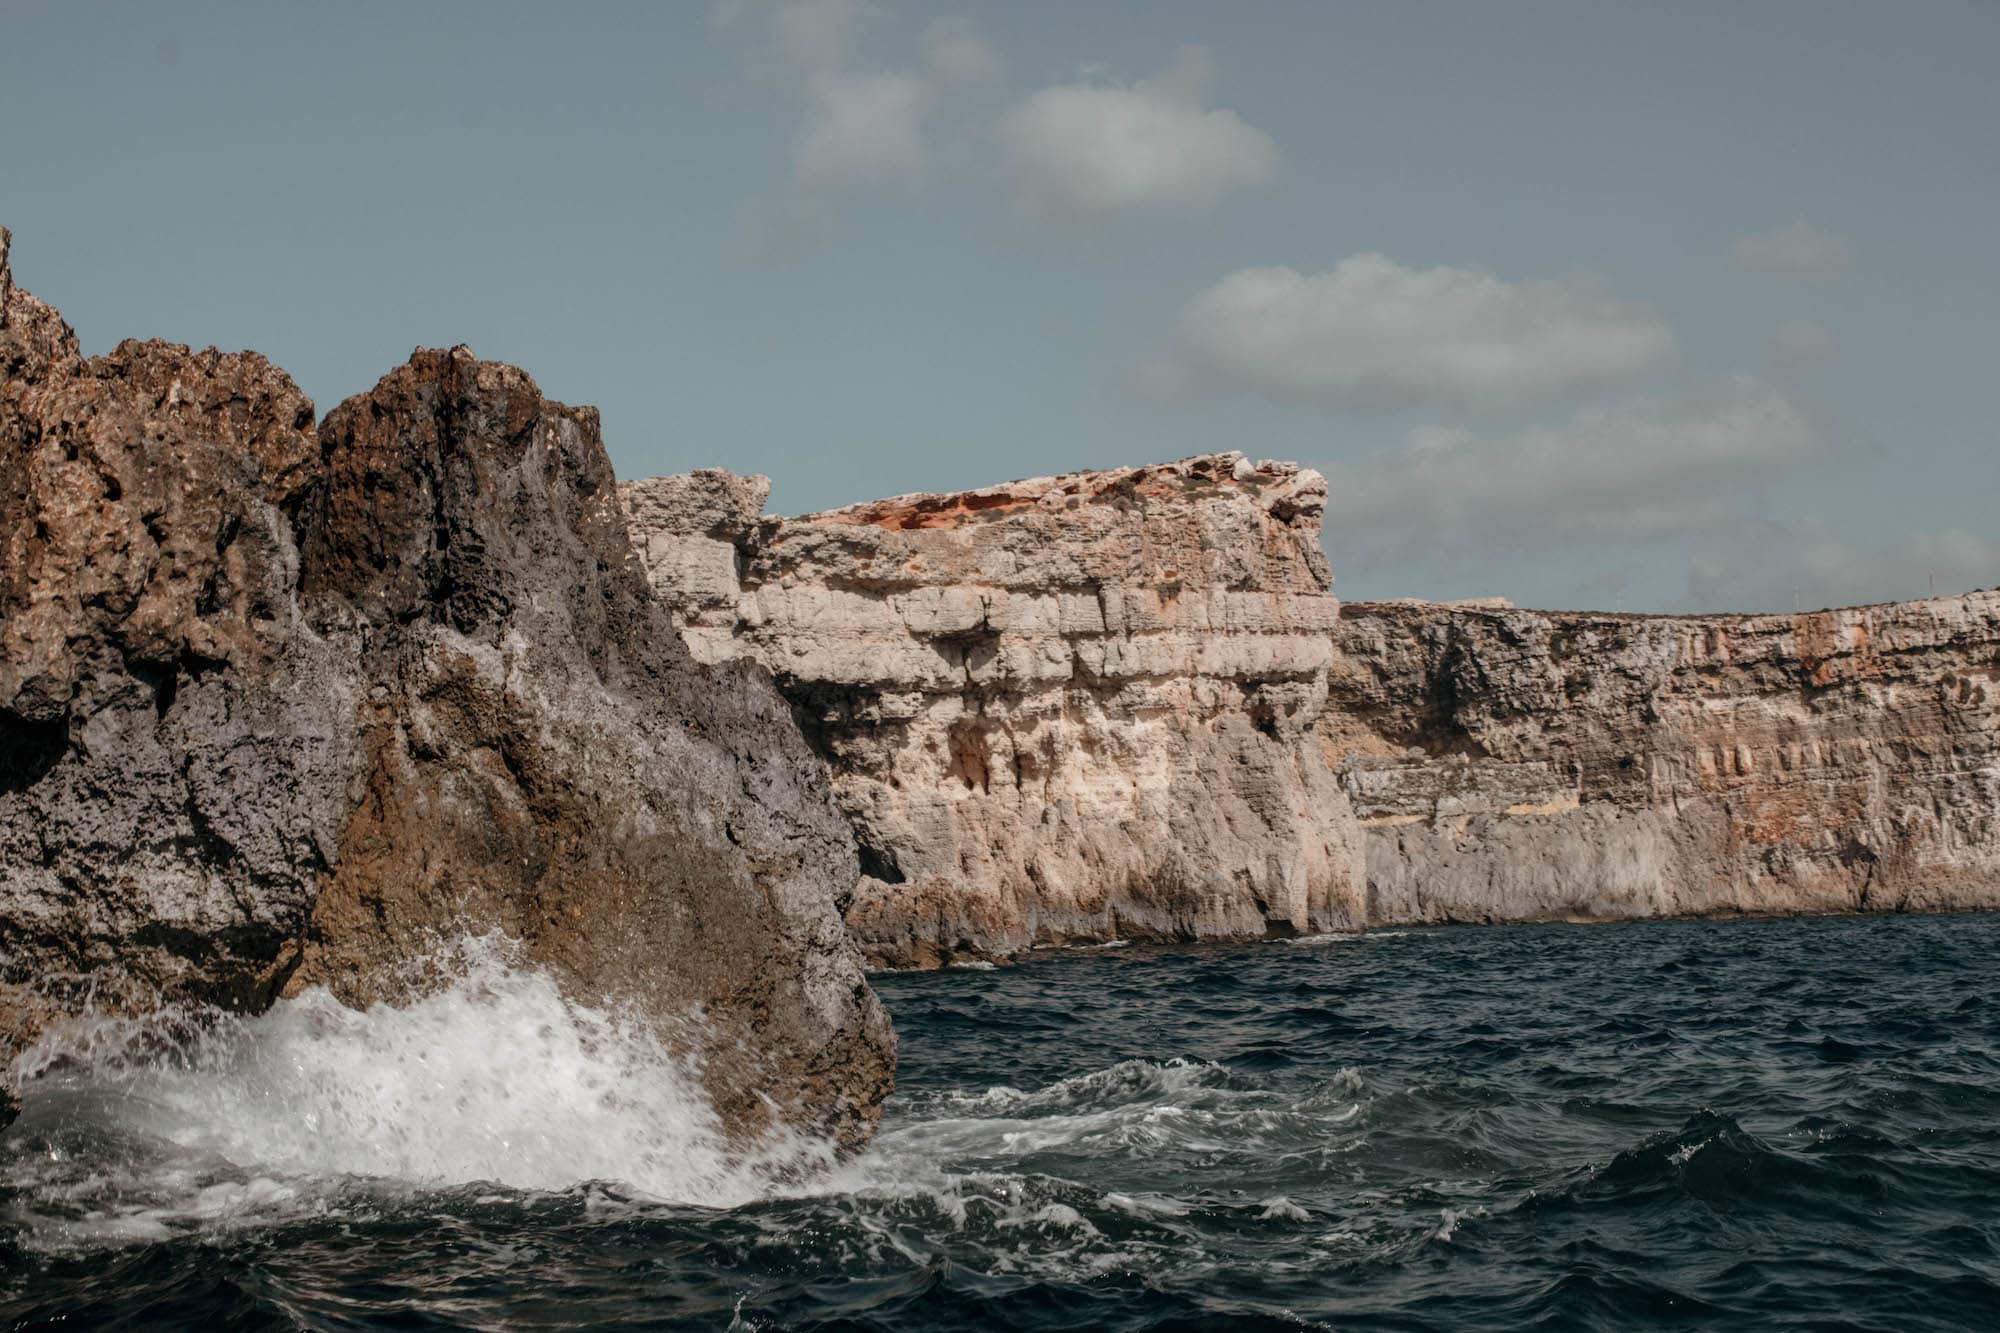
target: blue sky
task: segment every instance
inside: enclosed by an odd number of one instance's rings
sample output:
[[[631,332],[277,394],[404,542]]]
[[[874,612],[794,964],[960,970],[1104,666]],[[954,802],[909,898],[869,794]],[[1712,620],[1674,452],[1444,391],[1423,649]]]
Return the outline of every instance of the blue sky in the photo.
[[[325,411],[423,345],[459,343],[526,367],[555,398],[598,404],[621,476],[713,465],[771,474],[778,511],[1228,448],[1319,466],[1334,484],[1325,541],[1343,597],[1501,595],[1532,605],[1784,610],[2000,584],[2000,433],[1993,424],[2000,296],[1999,4],[1520,3],[927,5],[849,0],[671,5],[108,5],[0,2],[0,222],[14,229],[16,280],[61,307],[92,352],[134,335],[258,349],[289,370]]]

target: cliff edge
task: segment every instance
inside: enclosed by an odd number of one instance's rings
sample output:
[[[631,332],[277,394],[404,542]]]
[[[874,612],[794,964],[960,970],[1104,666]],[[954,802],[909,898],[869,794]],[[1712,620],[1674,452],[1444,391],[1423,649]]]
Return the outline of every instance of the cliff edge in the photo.
[[[1312,471],[1220,453],[1162,465],[1035,478],[953,495],[910,495],[786,520],[761,515],[769,483],[717,471],[626,483],[621,489],[641,555],[699,659],[751,658],[771,669],[833,773],[836,798],[854,826],[863,870],[846,921],[874,963],[922,967],[961,957],[1004,957],[1038,944],[1123,937],[1206,938],[1361,924],[1360,849],[1347,801],[1316,740],[1338,614],[1318,540],[1325,481]]]

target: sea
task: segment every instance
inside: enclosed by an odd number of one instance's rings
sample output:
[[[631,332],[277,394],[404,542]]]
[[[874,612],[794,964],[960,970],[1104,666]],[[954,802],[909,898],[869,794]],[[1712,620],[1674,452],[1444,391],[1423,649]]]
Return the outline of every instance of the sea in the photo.
[[[22,1120],[0,1138],[0,1323],[9,1328],[488,1329],[627,1328],[915,1330],[1976,1329],[2000,1327],[2000,916],[1970,915],[1386,930],[1221,946],[1122,945],[1038,953],[1013,966],[876,976],[902,1039],[898,1088],[871,1148],[847,1159],[803,1139],[732,1149],[686,1070],[619,1015],[574,1004],[495,941],[465,941],[452,987],[411,1007],[355,1013],[311,992],[250,1021],[181,1014],[169,1024],[87,1023],[37,1049]]]

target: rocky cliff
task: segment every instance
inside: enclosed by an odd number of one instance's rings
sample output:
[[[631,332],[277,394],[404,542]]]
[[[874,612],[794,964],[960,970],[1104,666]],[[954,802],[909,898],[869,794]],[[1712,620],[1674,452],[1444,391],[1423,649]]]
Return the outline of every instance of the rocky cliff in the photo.
[[[914,495],[788,520],[762,516],[766,482],[714,471],[626,484],[622,493],[650,574],[702,661],[751,658],[771,668],[833,772],[837,798],[854,826],[864,870],[847,921],[872,960],[902,966],[1013,953],[1035,944],[1136,936],[1195,938],[1392,923],[2000,906],[2000,593],[1784,617],[1650,617],[1526,612],[1499,603],[1338,605],[1317,543],[1324,482],[1314,473],[1225,454],[1154,467],[1036,479],[954,495]]]
[[[713,471],[625,484],[623,494],[643,559],[701,661],[756,660],[773,671],[833,772],[836,798],[854,825],[863,872],[846,920],[867,955],[879,964],[930,965],[958,956],[1006,956],[1036,944],[1130,936],[1196,938],[1360,924],[1359,833],[1316,734],[1339,615],[1318,541],[1325,482],[1314,472],[1225,453],[1166,465],[1032,479],[955,495],[912,495],[788,520],[762,517],[767,482]]]
[[[857,1141],[891,1084],[893,1040],[837,914],[858,874],[848,825],[825,796],[823,771],[760,668],[692,660],[635,560],[594,412],[545,400],[525,373],[454,351],[424,351],[315,427],[312,403],[262,357],[138,341],[87,359],[55,311],[13,286],[0,236],[0,1061],[78,1006],[137,1013],[184,999],[255,1010],[285,991],[322,983],[352,1003],[399,998],[415,983],[409,964],[455,933],[503,930],[579,999],[633,1005],[699,1062],[725,1120],[751,1134],[774,1114]]]
[[[1343,606],[1323,734],[1367,839],[1368,918],[1374,922],[1473,921],[2000,907],[2000,591],[1790,616],[1636,617],[1404,603]]]

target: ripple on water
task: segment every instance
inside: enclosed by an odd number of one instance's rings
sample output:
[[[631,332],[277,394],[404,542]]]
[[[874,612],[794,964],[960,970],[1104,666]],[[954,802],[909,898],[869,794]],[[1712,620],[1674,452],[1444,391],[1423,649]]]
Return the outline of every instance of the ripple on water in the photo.
[[[956,1328],[1334,1327],[1981,1326],[2000,1298],[2000,1034],[1994,917],[1379,932],[1224,949],[1147,946],[1047,953],[1013,969],[880,977],[902,1037],[901,1088],[870,1151],[838,1163],[820,1146],[785,1141],[746,1156],[724,1142],[689,1070],[615,1015],[573,1006],[489,941],[460,958],[463,982],[432,1003],[357,1015],[309,995],[256,1019],[140,1034],[112,1024],[47,1049],[20,1128],[0,1141],[0,1317],[207,1327],[221,1321],[335,1328],[399,1319],[452,1325]]]

